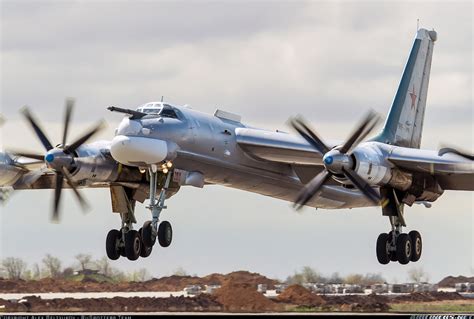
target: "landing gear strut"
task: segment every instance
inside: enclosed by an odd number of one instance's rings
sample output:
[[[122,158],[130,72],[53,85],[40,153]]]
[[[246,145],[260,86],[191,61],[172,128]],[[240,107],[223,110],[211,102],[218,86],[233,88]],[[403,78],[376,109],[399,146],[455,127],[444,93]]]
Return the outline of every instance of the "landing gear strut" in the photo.
[[[152,220],[145,222],[142,228],[142,233],[143,243],[148,247],[152,247],[156,241],[157,236],[159,244],[163,247],[167,247],[171,244],[172,238],[172,228],[170,223],[166,221],[159,223],[159,218],[162,210],[167,208],[164,204],[166,193],[169,187],[171,179],[171,172],[167,172],[165,183],[159,195],[158,200],[156,200],[156,191],[158,171],[156,166],[153,165],[149,170],[150,178],[150,205],[146,207],[151,210]]]
[[[383,215],[387,215],[389,218],[392,230],[388,233],[383,233],[379,235],[376,244],[376,253],[379,263],[383,264],[387,264],[391,261],[397,261],[401,264],[405,265],[411,261],[415,262],[420,259],[422,251],[422,241],[420,233],[416,231],[412,231],[407,234],[402,232],[402,227],[406,227],[406,225],[403,212],[404,204],[399,202],[396,191],[392,189],[381,189],[381,193],[383,194],[387,201],[383,207]]]
[[[146,207],[151,210],[152,220],[146,221],[138,231],[133,229],[133,224],[137,222],[134,214],[135,200],[130,200],[130,196],[122,189],[121,199],[126,202],[127,213],[121,213],[122,225],[121,230],[114,229],[109,232],[106,239],[106,248],[107,256],[112,260],[116,260],[121,256],[127,257],[130,260],[135,260],[141,257],[148,257],[151,253],[157,238],[159,243],[162,247],[168,247],[172,241],[172,228],[170,223],[166,221],[159,223],[159,218],[163,209],[167,209],[164,203],[171,180],[171,172],[167,172],[169,167],[159,172],[156,165],[152,165],[149,170],[150,182],[150,205]],[[164,185],[161,190],[157,200],[156,193],[159,174],[165,174],[166,178]]]

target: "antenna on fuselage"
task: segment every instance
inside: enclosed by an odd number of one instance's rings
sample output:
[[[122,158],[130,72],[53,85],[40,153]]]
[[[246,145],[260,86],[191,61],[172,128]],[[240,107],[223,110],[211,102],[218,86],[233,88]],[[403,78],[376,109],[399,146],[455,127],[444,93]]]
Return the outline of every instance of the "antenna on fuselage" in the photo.
[[[417,19],[417,32],[419,29],[419,19]]]
[[[164,96],[162,94],[161,101],[162,102],[163,102]]]

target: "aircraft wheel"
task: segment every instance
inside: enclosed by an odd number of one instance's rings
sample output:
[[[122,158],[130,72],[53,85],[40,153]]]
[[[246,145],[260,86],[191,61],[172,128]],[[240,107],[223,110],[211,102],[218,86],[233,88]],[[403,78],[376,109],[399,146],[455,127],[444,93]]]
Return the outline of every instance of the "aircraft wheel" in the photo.
[[[106,252],[109,259],[113,260],[117,260],[120,256],[120,249],[119,245],[121,237],[121,232],[115,229],[113,229],[108,232],[106,239]]]
[[[172,229],[171,225],[168,221],[164,221],[162,222],[161,222],[158,228],[158,240],[160,244],[163,247],[169,247],[172,241]]]
[[[388,264],[390,261],[390,256],[389,258],[390,250],[389,252],[390,244],[390,239],[388,234],[386,233],[382,233],[378,236],[376,244],[376,252],[377,258],[380,264]]]
[[[140,255],[141,244],[141,240],[139,234],[136,230],[129,230],[125,235],[125,253],[128,259],[131,260],[137,260]]]
[[[150,221],[146,221],[143,225],[140,232],[143,244],[144,244],[148,247],[153,247],[156,241],[156,236],[153,236],[153,231],[152,233],[153,227],[152,222]]]
[[[397,261],[397,256],[396,251],[394,251],[390,250],[389,252],[389,256],[390,260],[394,262]],[[393,238],[392,233],[392,232],[391,230],[388,234],[389,236],[389,242],[391,242]]]
[[[414,262],[418,261],[420,259],[422,251],[422,241],[420,233],[417,231],[410,231],[408,235],[409,235],[412,245],[412,252],[410,260]]]
[[[144,257],[144,258],[149,256],[150,255],[152,251],[152,247],[145,244],[143,238],[143,228],[140,228],[138,232],[140,235],[141,240],[140,257]]]
[[[407,264],[410,260],[412,252],[412,245],[409,234],[401,233],[398,237],[396,245],[397,258],[400,264]]]

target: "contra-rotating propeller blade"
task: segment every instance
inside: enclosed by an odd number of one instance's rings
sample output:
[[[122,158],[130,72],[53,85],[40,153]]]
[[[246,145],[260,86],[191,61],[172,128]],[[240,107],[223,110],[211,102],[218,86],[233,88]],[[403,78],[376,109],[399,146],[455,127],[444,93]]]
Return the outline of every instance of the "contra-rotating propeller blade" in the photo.
[[[26,151],[16,150],[12,149],[8,149],[7,152],[15,156],[18,156],[33,159],[41,161],[44,161],[44,155]]]
[[[378,116],[372,111],[367,114],[342,146],[333,149],[329,149],[314,131],[301,118],[295,119],[290,122],[294,129],[317,150],[323,154],[323,163],[326,168],[303,187],[295,200],[294,205],[297,210],[301,209],[319,190],[324,184],[328,178],[335,174],[339,175],[343,175],[371,201],[376,204],[380,203],[380,196],[371,186],[352,169],[353,159],[349,154],[359,143],[363,141],[366,137],[375,127],[378,122]]]
[[[317,175],[309,182],[305,185],[298,195],[294,203],[294,207],[299,210],[316,194],[321,187],[332,174],[327,170],[325,169]]]
[[[45,161],[48,168],[52,170],[56,174],[54,184],[54,195],[52,220],[58,222],[60,213],[59,208],[64,180],[69,184],[81,206],[84,212],[89,207],[86,201],[80,194],[74,181],[70,171],[75,168],[77,163],[80,162],[75,151],[83,144],[104,127],[104,122],[102,121],[89,130],[69,145],[66,144],[74,105],[74,99],[66,99],[64,119],[64,127],[62,139],[62,143],[53,148],[51,143],[44,132],[40,127],[37,120],[33,116],[29,109],[25,107],[22,112],[47,151],[46,155],[41,155],[30,152],[12,152],[16,155]]]
[[[323,154],[327,153],[330,149],[315,132],[302,118],[297,117],[290,121],[290,123],[294,129],[314,147],[318,151]]]
[[[343,168],[345,175],[363,194],[375,204],[379,204],[381,199],[379,195],[373,188],[358,175],[355,171],[351,169],[347,169]]]
[[[72,99],[67,99],[66,102],[66,110],[64,120],[64,129],[63,133],[62,144],[63,146],[66,145],[68,132],[70,120],[71,119],[72,111],[74,107],[74,100]]]
[[[47,151],[48,151],[54,148],[53,147],[43,131],[39,126],[34,118],[31,113],[28,107],[26,105],[21,111],[25,117],[32,127],[44,147]]]
[[[97,124],[91,129],[86,133],[71,144],[66,146],[64,149],[65,154],[66,153],[70,153],[74,152],[74,151],[88,140],[94,135],[104,128],[104,124],[106,124],[102,121],[101,121]]]
[[[376,124],[377,115],[373,111],[369,111],[364,118],[350,136],[339,150],[341,153],[345,154],[347,153],[367,136]],[[371,127],[371,122],[373,124]]]

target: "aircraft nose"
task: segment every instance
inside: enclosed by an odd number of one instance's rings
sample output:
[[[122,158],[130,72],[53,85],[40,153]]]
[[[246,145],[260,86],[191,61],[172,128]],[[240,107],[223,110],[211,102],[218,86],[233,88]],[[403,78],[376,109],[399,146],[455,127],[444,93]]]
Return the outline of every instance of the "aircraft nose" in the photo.
[[[118,127],[117,130],[117,135],[139,135],[141,130],[142,130],[142,125],[139,121],[135,120],[131,120],[127,117],[125,117],[121,122]]]
[[[133,136],[118,135],[113,138],[110,151],[113,158],[122,164],[134,166],[145,166],[159,163],[167,159],[168,155],[168,146],[166,142],[162,140],[152,138]]]

